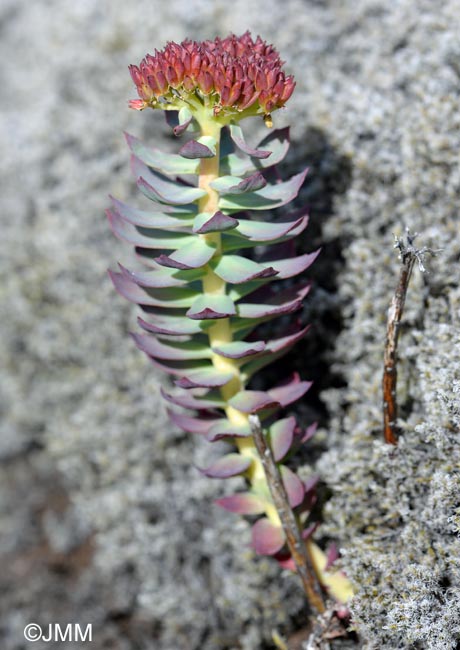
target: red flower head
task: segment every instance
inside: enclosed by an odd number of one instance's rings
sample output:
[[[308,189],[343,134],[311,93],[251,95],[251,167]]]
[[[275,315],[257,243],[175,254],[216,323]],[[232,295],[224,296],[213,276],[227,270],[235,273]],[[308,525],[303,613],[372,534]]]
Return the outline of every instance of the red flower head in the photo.
[[[245,115],[263,114],[267,116],[274,110],[283,106],[292,94],[295,84],[293,77],[284,73],[278,52],[258,36],[255,42],[248,31],[239,37],[232,34],[224,39],[217,37],[212,41],[199,42],[186,40],[179,44],[170,41],[161,52],[155,50],[154,55],[147,55],[138,66],[130,65],[130,72],[137,89],[140,99],[130,100],[130,107],[139,110],[147,107],[172,108],[177,109],[183,106],[211,106],[215,114],[228,115],[235,118],[245,110]]]

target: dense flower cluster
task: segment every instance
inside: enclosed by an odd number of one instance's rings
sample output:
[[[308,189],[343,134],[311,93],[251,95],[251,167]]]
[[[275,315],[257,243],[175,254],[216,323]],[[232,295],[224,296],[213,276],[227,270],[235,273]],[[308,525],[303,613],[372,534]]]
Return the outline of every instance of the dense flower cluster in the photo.
[[[186,40],[179,44],[170,41],[161,52],[156,50],[154,55],[147,55],[138,66],[130,65],[130,72],[137,89],[140,99],[130,101],[131,108],[141,110],[149,106],[154,107],[164,102],[176,104],[178,97],[186,100],[193,95],[201,99],[210,98],[215,114],[230,110],[243,111],[253,106],[256,112],[268,114],[284,105],[294,91],[295,83],[291,75],[286,76],[282,69],[283,64],[276,49],[258,37],[254,41],[249,32],[238,37],[233,34],[224,39],[218,38],[201,42]]]

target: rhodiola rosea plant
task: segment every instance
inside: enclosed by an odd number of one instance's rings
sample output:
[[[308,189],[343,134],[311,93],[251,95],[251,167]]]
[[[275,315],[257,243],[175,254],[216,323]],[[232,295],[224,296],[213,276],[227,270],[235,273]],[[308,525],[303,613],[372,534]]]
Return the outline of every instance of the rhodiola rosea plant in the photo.
[[[252,529],[252,544],[257,553],[274,556],[285,566],[291,566],[281,514],[275,506],[263,463],[255,444],[250,417],[258,416],[267,445],[278,468],[287,497],[319,584],[341,603],[351,596],[350,585],[341,572],[326,571],[327,557],[312,540],[313,527],[309,525],[308,512],[314,500],[314,484],[304,484],[285,461],[313,434],[311,425],[305,432],[285,410],[308,391],[311,383],[294,375],[265,391],[250,389],[253,376],[292,348],[306,333],[308,328],[295,324],[268,341],[260,332],[262,324],[300,309],[310,286],[304,278],[283,287],[283,281],[303,273],[314,261],[319,251],[294,255],[286,245],[306,229],[308,218],[303,214],[275,221],[259,218],[260,212],[284,206],[296,197],[306,175],[306,170],[285,181],[277,180],[272,168],[284,158],[289,146],[288,129],[272,130],[255,149],[247,144],[239,122],[248,117],[260,116],[270,128],[272,112],[284,106],[294,90],[294,79],[285,73],[277,51],[259,37],[255,40],[248,34],[201,42],[168,43],[164,50],[146,56],[139,66],[129,67],[140,98],[130,101],[130,107],[141,111],[147,107],[164,110],[176,136],[191,134],[176,153],[165,153],[128,135],[127,141],[132,153],[132,170],[142,193],[151,201],[148,211],[132,207],[114,198],[107,214],[115,235],[135,246],[138,258],[149,270],[134,271],[121,267],[110,275],[118,292],[142,308],[143,314],[138,321],[143,332],[132,334],[136,345],[160,368],[174,377],[175,388],[162,390],[173,423],[187,432],[199,434],[211,442],[224,439],[234,448],[202,471],[209,477],[224,478],[242,475],[246,480],[247,490],[218,499],[217,504],[232,512],[257,517]]]

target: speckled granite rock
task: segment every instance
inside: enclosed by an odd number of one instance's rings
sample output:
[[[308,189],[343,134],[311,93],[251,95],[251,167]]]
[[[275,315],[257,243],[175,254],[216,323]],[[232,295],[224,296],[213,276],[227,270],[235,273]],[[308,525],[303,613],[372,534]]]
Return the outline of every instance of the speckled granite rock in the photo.
[[[302,612],[302,597],[294,579],[247,551],[248,527],[211,505],[223,487],[200,476],[195,469],[215,452],[168,425],[158,394],[162,380],[130,343],[126,333],[134,321],[134,311],[114,294],[104,270],[117,259],[128,261],[126,249],[113,238],[102,216],[108,191],[126,199],[134,192],[122,132],[124,128],[148,140],[165,131],[161,116],[127,111],[126,102],[133,94],[126,66],[169,39],[200,38],[250,29],[276,44],[299,83],[288,109],[277,116],[277,125],[292,123],[294,142],[289,164],[296,169],[307,162],[313,167],[302,196],[312,207],[312,236],[325,246],[314,273],[318,286],[306,309],[318,326],[305,351],[312,375],[324,389],[323,403],[302,404],[309,417],[319,408],[330,420],[327,434],[330,451],[320,462],[321,473],[335,490],[324,531],[341,539],[348,573],[361,587],[352,609],[370,648],[455,648],[458,585],[456,487],[458,483],[458,381],[459,239],[458,234],[460,41],[458,0],[385,3],[377,0],[264,0],[147,2],[44,0],[34,3],[4,0],[0,9],[2,79],[0,136],[5,154],[0,160],[2,194],[1,285],[0,401],[4,415],[0,452],[5,471],[1,480],[4,562],[16,548],[44,539],[54,552],[72,554],[72,534],[81,546],[94,544],[90,560],[78,564],[78,590],[64,599],[60,573],[36,571],[25,589],[14,573],[2,595],[4,649],[23,649],[22,626],[36,616],[93,619],[101,648],[173,650],[263,649],[273,628],[289,631]],[[385,315],[398,269],[391,236],[407,225],[423,233],[423,242],[443,250],[424,277],[414,272],[401,344],[401,412],[406,430],[400,451],[391,460],[380,441],[380,374]],[[46,476],[58,477],[71,498],[70,515],[45,514],[40,531],[25,524],[39,500],[50,501]],[[177,144],[164,137],[165,148]]]

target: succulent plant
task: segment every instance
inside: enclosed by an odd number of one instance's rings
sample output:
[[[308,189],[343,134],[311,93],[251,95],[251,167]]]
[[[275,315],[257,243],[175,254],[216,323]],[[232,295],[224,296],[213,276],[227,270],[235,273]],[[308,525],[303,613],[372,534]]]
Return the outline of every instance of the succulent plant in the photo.
[[[140,98],[130,101],[130,107],[139,110],[149,107],[163,109],[175,135],[193,134],[174,155],[147,146],[131,135],[126,136],[132,155],[132,170],[142,193],[151,201],[151,210],[139,210],[113,198],[107,214],[115,235],[135,246],[138,258],[148,267],[148,271],[131,271],[122,266],[110,275],[118,292],[144,310],[138,322],[144,333],[133,333],[134,341],[156,366],[174,377],[175,389],[161,390],[170,407],[169,415],[176,426],[213,442],[224,438],[235,448],[201,471],[209,477],[223,478],[241,475],[247,479],[247,491],[217,499],[218,504],[231,512],[258,517],[252,528],[252,544],[257,553],[274,556],[285,566],[292,566],[280,517],[271,497],[264,469],[253,440],[249,416],[257,413],[307,546],[309,555],[320,581],[339,601],[346,601],[351,591],[344,574],[325,572],[328,557],[310,540],[314,528],[308,525],[308,510],[314,500],[314,482],[305,485],[284,461],[313,434],[313,425],[304,432],[284,410],[306,393],[312,384],[295,374],[266,391],[250,389],[255,374],[290,350],[306,333],[309,328],[295,324],[273,340],[262,337],[260,325],[300,309],[310,286],[304,279],[283,288],[283,281],[307,271],[320,251],[292,255],[292,247],[285,246],[306,229],[309,217],[302,213],[280,222],[253,218],[256,213],[284,206],[295,198],[306,177],[306,170],[285,181],[274,181],[273,167],[283,159],[289,147],[289,129],[272,130],[255,149],[246,143],[239,121],[250,116],[260,116],[271,127],[271,112],[284,106],[295,88],[294,79],[283,72],[283,63],[274,47],[247,34],[201,42],[168,43],[164,50],[145,57],[139,66],[129,67]]]

